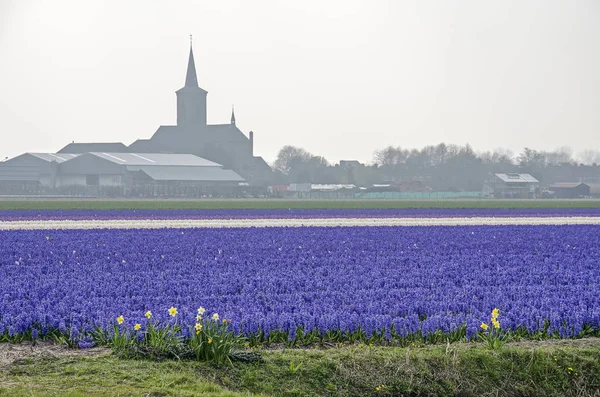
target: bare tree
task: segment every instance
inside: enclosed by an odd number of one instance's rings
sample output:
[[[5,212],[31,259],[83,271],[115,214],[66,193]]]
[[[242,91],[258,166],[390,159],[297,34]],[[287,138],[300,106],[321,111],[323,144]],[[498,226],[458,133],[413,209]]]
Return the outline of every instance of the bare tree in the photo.
[[[381,166],[390,166],[405,163],[408,156],[408,151],[398,147],[389,146],[383,149],[375,151],[374,156],[374,163]]]
[[[578,157],[578,161],[584,164],[589,165],[596,164],[600,164],[600,150],[591,149],[587,149],[580,153],[577,157]]]
[[[573,163],[573,152],[571,148],[566,146],[562,146],[553,151],[549,152],[544,152],[546,159],[546,165],[557,165],[569,163]]]
[[[518,155],[517,161],[521,167],[527,167],[533,169],[543,169],[546,165],[546,158],[545,153],[532,149],[526,147],[523,152]]]

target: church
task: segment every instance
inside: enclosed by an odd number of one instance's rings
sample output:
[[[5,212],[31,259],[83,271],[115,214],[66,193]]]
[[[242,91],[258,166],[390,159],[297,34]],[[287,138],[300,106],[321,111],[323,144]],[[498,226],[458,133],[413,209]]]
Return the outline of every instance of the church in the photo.
[[[247,137],[236,125],[235,116],[233,108],[230,123],[207,125],[207,91],[201,88],[198,83],[192,45],[190,49],[185,81],[185,85],[176,92],[177,100],[177,125],[161,125],[150,139],[139,139],[128,146],[121,143],[71,143],[57,153],[119,152],[134,153],[159,153],[192,154],[219,164],[236,172],[252,184],[266,185],[271,181],[272,170],[262,157],[254,156],[253,149],[254,133],[250,131]]]

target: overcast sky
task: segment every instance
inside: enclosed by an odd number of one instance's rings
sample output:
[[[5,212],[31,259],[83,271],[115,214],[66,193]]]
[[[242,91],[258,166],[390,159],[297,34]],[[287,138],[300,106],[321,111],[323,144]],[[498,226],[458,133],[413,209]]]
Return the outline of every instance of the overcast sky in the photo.
[[[228,123],[233,103],[239,128],[255,132],[255,153],[271,162],[284,144],[300,146],[335,163],[341,159],[371,160],[374,150],[387,146],[420,147],[441,142],[472,145],[477,151],[506,147],[517,153],[527,146],[548,151],[567,144],[577,152],[589,148],[600,149],[600,0],[461,1],[339,0],[86,1],[0,0],[0,158],[12,157],[24,152],[54,152],[70,142],[121,141],[128,145],[138,138],[149,138],[160,125],[172,125],[176,122],[175,91],[184,85],[190,34],[194,36],[194,52],[200,86],[208,91],[208,123]]]

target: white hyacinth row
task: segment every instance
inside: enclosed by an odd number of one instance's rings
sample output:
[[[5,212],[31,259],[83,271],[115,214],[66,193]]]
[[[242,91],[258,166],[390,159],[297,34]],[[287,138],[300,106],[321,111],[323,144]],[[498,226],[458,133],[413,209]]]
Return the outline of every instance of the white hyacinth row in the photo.
[[[0,230],[45,230],[68,229],[128,229],[197,228],[239,228],[262,227],[341,227],[364,226],[449,226],[504,225],[596,225],[600,224],[600,217],[481,217],[459,218],[453,217],[449,218],[324,218],[302,219],[196,219],[100,220],[47,220],[25,221],[0,221]]]

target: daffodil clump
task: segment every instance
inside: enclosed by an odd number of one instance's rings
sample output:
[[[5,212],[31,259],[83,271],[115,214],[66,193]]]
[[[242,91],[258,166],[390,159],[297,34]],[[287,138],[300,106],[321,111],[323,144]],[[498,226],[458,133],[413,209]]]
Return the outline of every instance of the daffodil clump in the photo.
[[[117,355],[129,358],[138,357],[169,358],[173,357],[192,356],[201,361],[211,361],[219,365],[230,362],[229,356],[232,350],[239,341],[237,336],[227,328],[232,320],[221,319],[218,313],[213,313],[205,318],[206,309],[202,307],[198,309],[194,324],[188,335],[181,326],[180,313],[176,307],[172,306],[166,311],[170,320],[163,322],[155,321],[152,311],[147,311],[143,318],[128,324],[123,314],[115,318],[114,332],[108,339],[107,343],[111,346]]]
[[[502,332],[500,322],[498,319],[500,314],[499,308],[494,308],[491,313],[490,324],[483,322],[481,323],[480,327],[482,330],[478,336],[486,343],[489,348],[494,349],[498,349],[502,347],[506,342],[508,338],[507,334]]]
[[[231,320],[224,319],[222,321],[218,313],[214,313],[208,318],[203,317],[206,312],[205,308],[201,307],[197,310],[196,322],[190,331],[191,337],[189,340],[189,345],[197,360],[202,361],[211,361],[217,364],[231,363],[229,356],[234,346],[238,344],[239,338],[232,332],[227,329]]]

